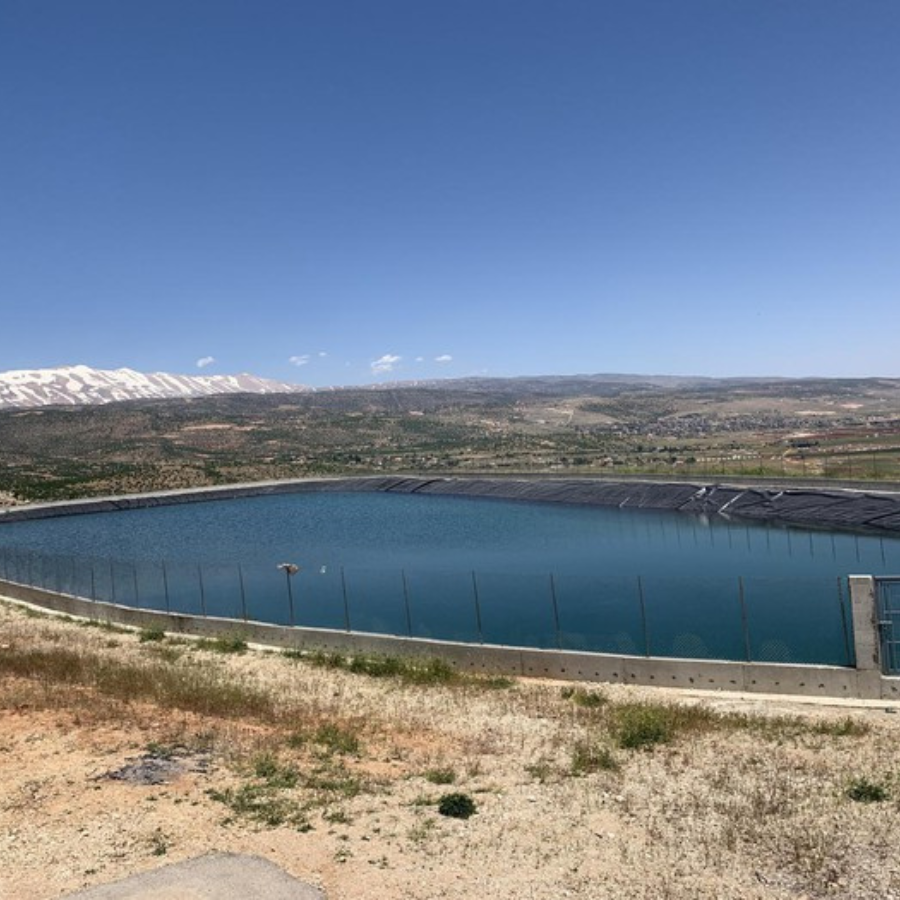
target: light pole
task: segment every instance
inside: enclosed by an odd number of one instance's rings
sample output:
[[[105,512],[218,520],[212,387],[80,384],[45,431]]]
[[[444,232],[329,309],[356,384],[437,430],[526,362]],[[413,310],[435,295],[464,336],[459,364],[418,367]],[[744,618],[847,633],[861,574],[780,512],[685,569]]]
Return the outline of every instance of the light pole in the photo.
[[[291,579],[299,570],[299,566],[291,563],[279,563],[276,568],[285,572],[286,578],[289,603],[289,618],[290,626],[294,627],[295,623],[294,604]]]

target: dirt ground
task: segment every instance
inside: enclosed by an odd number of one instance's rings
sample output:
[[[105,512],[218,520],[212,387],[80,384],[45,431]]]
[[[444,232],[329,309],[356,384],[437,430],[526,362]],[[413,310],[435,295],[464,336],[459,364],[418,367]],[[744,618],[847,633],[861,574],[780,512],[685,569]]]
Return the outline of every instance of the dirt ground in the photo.
[[[258,854],[324,890],[330,900],[458,898],[491,900],[641,898],[900,898],[900,715],[890,705],[796,702],[782,699],[590,685],[573,694],[571,684],[523,681],[502,688],[418,685],[317,667],[270,652],[221,655],[170,641],[140,643],[138,637],[30,615],[0,603],[0,657],[33,648],[65,648],[101,658],[204,668],[276,696],[287,713],[281,724],[212,717],[152,703],[115,699],[94,690],[3,671],[0,686],[0,899],[45,900],[212,851]],[[607,729],[608,709],[633,702],[698,704],[721,713],[750,713],[749,725],[689,729],[645,750],[622,748]],[[439,815],[436,802],[447,792],[463,792],[477,803],[477,813],[466,820]],[[577,749],[592,743],[605,749],[597,766],[581,765]],[[264,794],[274,805],[259,819],[253,801]]]

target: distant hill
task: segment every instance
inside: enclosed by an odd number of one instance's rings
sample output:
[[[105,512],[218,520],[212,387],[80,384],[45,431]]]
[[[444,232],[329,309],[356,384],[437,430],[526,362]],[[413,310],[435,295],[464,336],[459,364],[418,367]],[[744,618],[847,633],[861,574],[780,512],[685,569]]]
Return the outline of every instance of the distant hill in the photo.
[[[246,376],[219,378],[103,373],[78,367],[47,372],[0,375],[0,399],[5,388],[11,400],[0,403],[0,504],[333,474],[541,474],[619,477],[649,473],[664,477],[720,480],[740,476],[863,479],[870,483],[900,482],[900,379],[668,378],[664,376],[604,375],[453,379],[312,390]]]
[[[129,369],[101,370],[82,365],[44,369],[0,372],[0,408],[21,408],[66,405],[91,405],[130,400],[190,398],[215,395],[244,393],[257,394],[294,393],[309,390],[303,386],[259,378],[249,374],[221,376],[192,376],[161,373],[145,374]]]

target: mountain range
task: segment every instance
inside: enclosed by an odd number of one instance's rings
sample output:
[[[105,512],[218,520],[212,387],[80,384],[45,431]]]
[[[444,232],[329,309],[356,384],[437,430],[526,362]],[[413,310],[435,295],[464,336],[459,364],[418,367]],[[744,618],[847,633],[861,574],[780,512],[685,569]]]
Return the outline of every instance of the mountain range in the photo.
[[[144,374],[128,368],[105,370],[79,365],[44,369],[0,372],[0,410],[58,406],[91,406],[121,401],[183,399],[243,394],[257,395],[298,394],[344,398],[351,404],[371,395],[408,396],[410,403],[424,403],[427,396],[440,406],[454,399],[491,396],[500,403],[523,398],[609,397],[636,392],[654,395],[682,392],[697,394],[750,391],[757,397],[803,396],[824,393],[846,394],[887,392],[893,396],[899,387],[896,379],[794,379],[755,377],[720,378],[606,373],[544,376],[482,377],[396,382],[351,386],[317,388],[258,377],[251,374],[199,376],[160,373]]]
[[[8,371],[0,374],[0,409],[16,407],[20,408],[63,405],[90,405],[129,400],[187,398],[225,394],[265,394],[302,392],[309,389],[303,386],[260,378],[249,374],[202,376],[192,376],[161,373],[144,374],[131,369],[101,370],[82,365],[45,369]]]
[[[101,370],[82,365],[42,369],[0,372],[0,409],[52,406],[84,406],[131,400],[156,399],[183,399],[226,394],[267,394],[347,391],[346,387],[315,388],[262,378],[249,374],[205,376],[193,376],[164,373],[144,374],[128,368]],[[497,378],[476,377],[453,379],[397,382],[351,387],[350,391],[397,390],[408,388],[450,389],[464,392],[488,390],[493,393],[520,395],[565,394],[618,391],[626,387],[640,386],[646,389],[686,387],[705,383],[710,379],[661,376],[594,374],[588,375]]]

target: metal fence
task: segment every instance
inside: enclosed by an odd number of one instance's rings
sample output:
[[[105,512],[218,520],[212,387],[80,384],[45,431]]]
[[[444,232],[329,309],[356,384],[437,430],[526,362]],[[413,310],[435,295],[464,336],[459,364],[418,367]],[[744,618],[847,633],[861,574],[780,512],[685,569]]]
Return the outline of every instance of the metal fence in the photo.
[[[279,565],[133,561],[50,555],[0,547],[0,579],[50,591],[142,609],[288,625],[481,643],[646,656],[855,666],[847,580],[830,576],[783,578],[761,576],[676,578],[657,575],[624,576],[421,570],[386,570],[333,567],[300,567],[297,572]]]
[[[880,577],[875,579],[878,626],[881,648],[882,672],[891,675],[900,675],[900,577]]]

